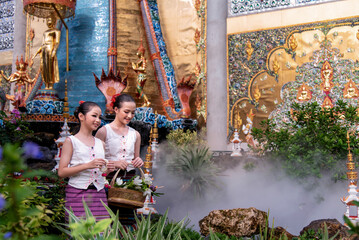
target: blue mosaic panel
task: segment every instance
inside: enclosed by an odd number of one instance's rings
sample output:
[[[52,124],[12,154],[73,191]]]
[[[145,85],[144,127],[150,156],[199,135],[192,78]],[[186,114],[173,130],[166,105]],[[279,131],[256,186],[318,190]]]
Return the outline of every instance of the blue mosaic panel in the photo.
[[[12,50],[13,48],[14,36],[14,22],[15,4],[15,0],[0,0],[0,51],[8,50]]]
[[[230,17],[243,15],[256,13],[274,10],[292,7],[304,6],[305,5],[321,3],[325,2],[340,1],[338,0],[228,0],[228,16]]]
[[[93,73],[100,77],[103,67],[106,73],[108,72],[108,63],[107,52],[109,40],[109,6],[108,1],[98,0],[77,0],[76,6],[75,19],[66,19],[69,30],[69,63],[70,71],[66,74],[66,35],[65,28],[62,27],[61,40],[57,55],[59,63],[60,81],[54,87],[58,94],[60,99],[64,98],[64,93],[65,79],[67,79],[68,99],[69,103],[70,113],[72,115],[75,109],[79,104],[79,101],[92,101],[98,103],[104,112],[105,108],[105,98],[101,92],[97,89]]]

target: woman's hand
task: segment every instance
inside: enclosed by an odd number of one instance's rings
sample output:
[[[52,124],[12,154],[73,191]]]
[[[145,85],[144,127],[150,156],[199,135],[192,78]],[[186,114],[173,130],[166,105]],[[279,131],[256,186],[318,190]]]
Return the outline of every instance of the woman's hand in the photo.
[[[97,168],[101,168],[102,166],[106,166],[106,160],[99,158],[93,160],[92,161],[87,163],[88,168],[90,169]]]
[[[136,158],[132,160],[132,165],[136,168],[141,168],[139,167],[143,166],[143,161],[140,157],[136,157]]]
[[[128,164],[126,160],[117,160],[119,161],[114,161],[115,168],[119,168],[123,170],[125,170],[127,168]]]
[[[113,161],[108,161],[107,166],[107,171],[108,173],[116,170],[115,166],[115,162]]]

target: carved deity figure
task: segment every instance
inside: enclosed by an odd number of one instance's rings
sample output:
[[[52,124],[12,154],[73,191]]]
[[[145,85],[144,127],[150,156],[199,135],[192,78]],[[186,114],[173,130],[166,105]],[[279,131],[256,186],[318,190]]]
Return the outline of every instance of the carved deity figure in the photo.
[[[309,88],[309,86],[304,83],[300,86],[300,87],[297,94],[297,100],[301,102],[310,100],[312,98],[312,94]]]
[[[137,51],[138,60],[136,63],[132,62],[132,69],[136,72],[137,76],[137,82],[136,86],[137,94],[136,93],[138,99],[143,99],[144,103],[141,107],[146,107],[150,106],[151,103],[146,95],[143,90],[143,88],[147,79],[146,72],[146,64],[147,61],[145,57],[144,58],[145,50],[141,41],[141,43]]]
[[[357,98],[359,95],[359,91],[355,84],[352,80],[349,80],[345,86],[343,92],[343,97],[348,99],[353,98]]]
[[[31,84],[37,79],[31,79],[26,70],[27,70],[27,61],[23,61],[23,56],[22,55],[20,60],[19,62],[17,58],[16,65],[17,72],[11,74],[8,78],[1,69],[0,73],[3,78],[7,81],[16,83],[15,84],[14,95],[13,97],[6,97],[14,101],[13,105],[17,108],[21,107],[25,107],[25,100],[24,98],[28,90],[29,86],[29,84]]]
[[[49,29],[44,32],[43,37],[42,45],[32,58],[34,58],[41,53],[41,59],[40,63],[42,80],[45,84],[45,89],[53,89],[53,85],[59,82],[59,75],[58,62],[56,54],[60,41],[61,32],[55,28],[55,26],[57,19],[55,15],[51,15],[51,17],[47,18],[47,25]]]
[[[246,124],[242,126],[242,130],[245,135],[246,140],[249,145],[253,146],[255,145],[254,142],[252,134],[251,136],[251,132],[253,125],[253,119],[255,115],[252,110],[251,108],[250,111],[247,115],[246,121],[248,122]]]
[[[325,62],[322,67],[321,72],[321,78],[323,82],[320,85],[321,89],[326,92],[329,92],[332,88],[334,85],[333,81],[332,83],[333,75],[333,69],[328,61],[325,61]]]
[[[322,107],[323,110],[328,110],[332,108],[333,108],[334,105],[333,104],[331,99],[327,96],[326,96],[323,102]]]

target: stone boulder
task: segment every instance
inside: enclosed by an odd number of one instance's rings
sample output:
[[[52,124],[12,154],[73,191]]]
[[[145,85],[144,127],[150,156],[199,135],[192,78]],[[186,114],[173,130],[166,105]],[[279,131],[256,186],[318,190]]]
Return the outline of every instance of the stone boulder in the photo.
[[[325,223],[327,227],[329,238],[333,237],[337,232],[339,232],[335,239],[341,239],[341,240],[350,238],[350,234],[348,232],[348,228],[346,227],[342,224],[336,219],[319,219],[321,220],[316,220],[312,221],[309,225],[305,227],[301,230],[300,235],[304,234],[305,231],[306,233],[309,229],[313,230],[317,233],[320,228],[324,234]]]
[[[284,234],[286,236],[288,240],[290,240],[297,236],[295,236],[290,233],[285,229],[284,228],[279,226],[280,227],[272,228],[268,228],[267,239],[283,239]],[[272,233],[272,237],[271,235]]]
[[[210,227],[213,230],[211,231],[226,234],[227,236],[244,237],[249,237],[260,233],[260,228],[264,229],[266,222],[267,215],[266,212],[261,211],[253,207],[247,209],[241,208],[226,210],[216,210],[212,211],[205,217],[199,221],[199,225],[201,234],[205,236],[209,235],[210,231]]]

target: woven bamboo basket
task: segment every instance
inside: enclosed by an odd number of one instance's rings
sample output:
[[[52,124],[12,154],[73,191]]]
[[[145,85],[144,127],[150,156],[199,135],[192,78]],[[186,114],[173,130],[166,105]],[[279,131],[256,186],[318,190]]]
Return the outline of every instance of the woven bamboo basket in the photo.
[[[108,191],[108,201],[110,204],[112,203],[116,205],[121,205],[125,207],[136,208],[142,208],[144,205],[144,203],[146,196],[143,196],[143,192],[138,191],[129,189],[122,188],[118,188],[114,187],[114,184],[117,177],[120,171],[120,168],[113,177],[110,183],[111,188]],[[139,169],[141,173],[141,178],[143,179],[144,178],[144,174],[141,168],[139,168]]]

